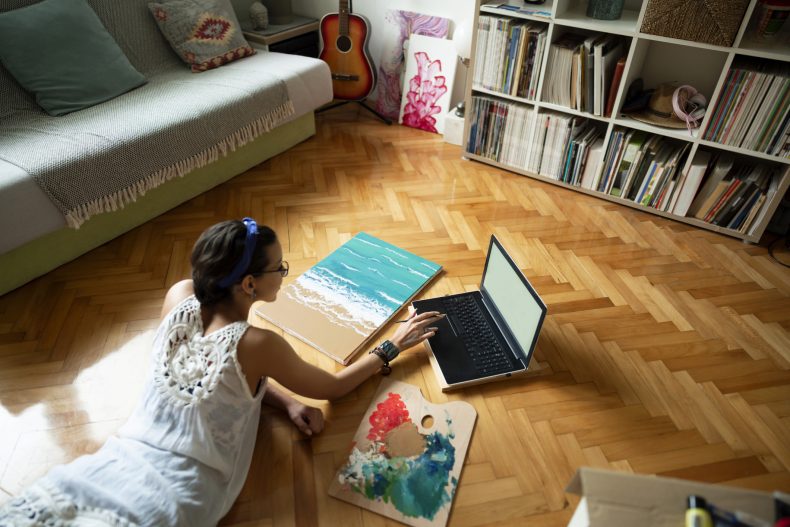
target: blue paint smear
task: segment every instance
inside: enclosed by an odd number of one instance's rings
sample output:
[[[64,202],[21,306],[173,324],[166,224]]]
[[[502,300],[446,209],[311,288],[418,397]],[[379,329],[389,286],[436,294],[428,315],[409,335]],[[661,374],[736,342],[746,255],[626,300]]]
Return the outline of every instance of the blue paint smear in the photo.
[[[415,517],[422,517],[432,520],[441,508],[452,499],[458,480],[449,476],[455,463],[455,449],[450,440],[453,435],[444,435],[438,432],[426,436],[426,448],[421,455],[413,459],[400,457],[372,459],[364,465],[360,485],[352,485],[353,489],[371,499],[380,499],[386,502],[391,502],[396,509],[406,516]]]

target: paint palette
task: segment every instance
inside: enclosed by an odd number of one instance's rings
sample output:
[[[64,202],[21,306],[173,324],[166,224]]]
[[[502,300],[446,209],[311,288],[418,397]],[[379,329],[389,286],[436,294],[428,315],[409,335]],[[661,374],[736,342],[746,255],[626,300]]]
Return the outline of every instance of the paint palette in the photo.
[[[406,524],[414,526],[446,526],[476,418],[476,411],[469,403],[458,401],[441,404],[432,404],[424,399],[417,386],[385,378],[356,432],[348,459],[338,471],[329,488],[330,495]]]

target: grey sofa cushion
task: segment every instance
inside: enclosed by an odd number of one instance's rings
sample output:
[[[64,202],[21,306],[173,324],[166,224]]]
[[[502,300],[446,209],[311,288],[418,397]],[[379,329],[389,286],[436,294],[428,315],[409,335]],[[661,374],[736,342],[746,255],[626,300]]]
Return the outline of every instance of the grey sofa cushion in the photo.
[[[103,102],[144,84],[146,79],[131,65],[92,9],[82,0],[44,0],[36,4],[0,14],[0,60],[26,90],[34,95],[38,104],[51,115],[58,116]]]

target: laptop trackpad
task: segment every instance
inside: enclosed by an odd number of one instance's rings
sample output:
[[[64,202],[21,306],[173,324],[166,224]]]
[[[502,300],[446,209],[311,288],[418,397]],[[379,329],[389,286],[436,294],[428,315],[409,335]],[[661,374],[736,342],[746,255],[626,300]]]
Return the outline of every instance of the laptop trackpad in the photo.
[[[452,384],[478,378],[480,377],[471,357],[467,353],[463,340],[456,336],[447,319],[445,318],[436,324],[438,331],[433,337],[429,338],[431,349],[440,366],[447,383]]]

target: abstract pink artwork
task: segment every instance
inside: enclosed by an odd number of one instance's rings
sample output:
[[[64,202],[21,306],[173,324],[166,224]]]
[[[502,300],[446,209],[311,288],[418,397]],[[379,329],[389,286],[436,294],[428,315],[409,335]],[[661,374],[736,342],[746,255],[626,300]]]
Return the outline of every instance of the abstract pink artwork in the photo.
[[[443,38],[449,34],[450,19],[407,11],[397,10],[392,10],[387,13],[385,19],[388,24],[384,24],[377,36],[382,42],[382,52],[378,61],[379,67],[377,84],[374,96],[377,111],[392,119],[398,119],[402,99],[401,80],[405,59],[403,51],[403,43],[413,34]]]
[[[401,108],[400,121],[404,125],[434,133],[444,133],[444,116],[448,110],[451,93],[451,84],[454,77],[457,58],[455,48],[452,41],[413,34],[410,38],[406,64],[405,87]]]
[[[409,88],[406,95],[407,103],[404,109],[403,120],[404,125],[436,133],[436,118],[432,116],[442,111],[441,107],[436,104],[439,98],[447,92],[445,77],[441,75],[442,67],[440,60],[431,61],[426,52],[418,52],[414,54],[417,62],[418,73],[409,80]]]

